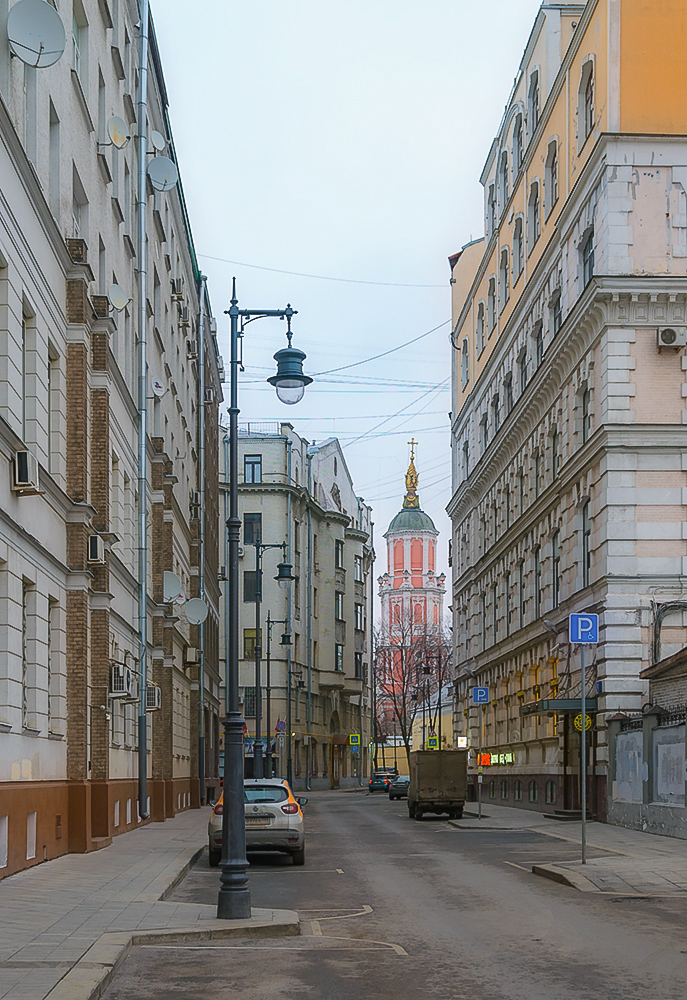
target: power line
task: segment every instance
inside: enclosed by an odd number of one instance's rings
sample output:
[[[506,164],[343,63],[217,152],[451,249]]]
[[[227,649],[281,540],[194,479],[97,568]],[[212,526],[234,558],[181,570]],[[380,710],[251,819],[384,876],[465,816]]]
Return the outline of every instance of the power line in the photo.
[[[288,275],[320,280],[378,286],[416,288],[445,288],[446,284],[425,284],[407,283],[387,282],[319,275],[292,271],[221,258],[201,253],[196,255],[199,257],[243,267]]]
[[[425,392],[395,413],[391,415],[368,431],[360,435],[352,441],[348,443],[345,447],[349,447],[354,444],[364,439],[376,431],[380,427],[404,413],[407,409],[431,393],[437,390],[441,390],[449,380],[451,376],[448,376],[444,381],[438,384],[432,389]],[[412,416],[413,414],[407,415]]]
[[[432,329],[413,339],[387,351],[367,359],[322,372],[316,373],[314,377],[331,374],[364,364],[385,357],[417,342],[422,339],[451,322],[452,320],[448,319]]]

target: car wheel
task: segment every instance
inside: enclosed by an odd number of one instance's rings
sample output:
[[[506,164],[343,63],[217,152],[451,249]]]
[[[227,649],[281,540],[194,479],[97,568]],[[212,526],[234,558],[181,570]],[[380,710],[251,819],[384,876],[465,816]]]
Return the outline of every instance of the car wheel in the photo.
[[[305,848],[303,847],[300,849],[292,852],[292,857],[294,866],[303,866],[305,862]]]
[[[212,867],[216,867],[220,864],[221,858],[221,851],[217,851],[210,849],[209,852],[209,865]]]
[[[422,811],[418,809],[415,809],[413,814],[413,818],[416,820],[421,820],[423,816],[424,815]]]

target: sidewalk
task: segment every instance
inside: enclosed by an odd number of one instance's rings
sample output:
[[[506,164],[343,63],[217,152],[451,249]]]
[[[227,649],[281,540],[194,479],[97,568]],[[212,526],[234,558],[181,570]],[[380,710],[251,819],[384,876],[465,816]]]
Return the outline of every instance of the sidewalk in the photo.
[[[532,866],[533,873],[573,887],[581,891],[638,896],[663,896],[687,893],[687,841],[595,822],[587,822],[587,847],[613,853],[604,857],[588,860],[584,866],[580,861],[564,861]],[[483,804],[483,819],[477,819],[477,803],[469,803],[462,820],[447,821],[460,830],[525,830],[581,845],[581,822],[546,819],[541,813],[492,804],[491,800]],[[551,853],[555,858],[555,848],[553,844]]]
[[[208,808],[186,812],[165,823],[153,823],[116,838],[110,847],[87,855],[67,855],[0,881],[0,1000],[89,1000],[98,996],[130,948],[144,939],[184,940],[191,936],[279,935],[299,933],[298,916],[291,911],[254,909],[250,921],[217,921],[214,905],[164,902],[164,898],[180,880],[206,846]]]

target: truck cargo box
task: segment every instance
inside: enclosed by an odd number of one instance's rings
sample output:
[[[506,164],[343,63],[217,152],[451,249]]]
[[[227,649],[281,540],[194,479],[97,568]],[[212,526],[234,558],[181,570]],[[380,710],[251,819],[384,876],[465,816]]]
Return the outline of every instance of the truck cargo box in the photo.
[[[408,809],[410,818],[420,819],[426,811],[437,814],[446,813],[452,818],[461,818],[467,795],[467,750],[427,750],[410,752],[410,783],[408,793]]]

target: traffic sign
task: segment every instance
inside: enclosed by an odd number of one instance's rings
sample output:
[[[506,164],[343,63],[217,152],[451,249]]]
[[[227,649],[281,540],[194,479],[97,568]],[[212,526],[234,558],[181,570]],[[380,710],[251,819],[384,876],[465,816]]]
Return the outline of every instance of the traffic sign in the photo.
[[[598,614],[593,614],[571,614],[569,620],[569,630],[570,642],[574,644],[597,644],[599,640],[599,618]]]
[[[472,696],[473,704],[487,704],[489,701],[489,687],[472,687]]]
[[[351,753],[357,754],[360,750],[360,746],[357,744],[351,744],[350,747]]]
[[[574,719],[574,725],[577,730],[581,732],[582,728],[582,714],[578,714]],[[592,721],[591,716],[585,713],[585,730],[591,729],[592,725]]]
[[[278,720],[275,727],[275,732],[282,733],[286,731],[286,723],[282,720]]]
[[[438,749],[438,738],[435,734],[434,736],[430,735],[427,741],[427,745],[428,749]]]
[[[349,740],[351,747],[356,747],[356,750],[360,745],[360,734],[349,734]]]

